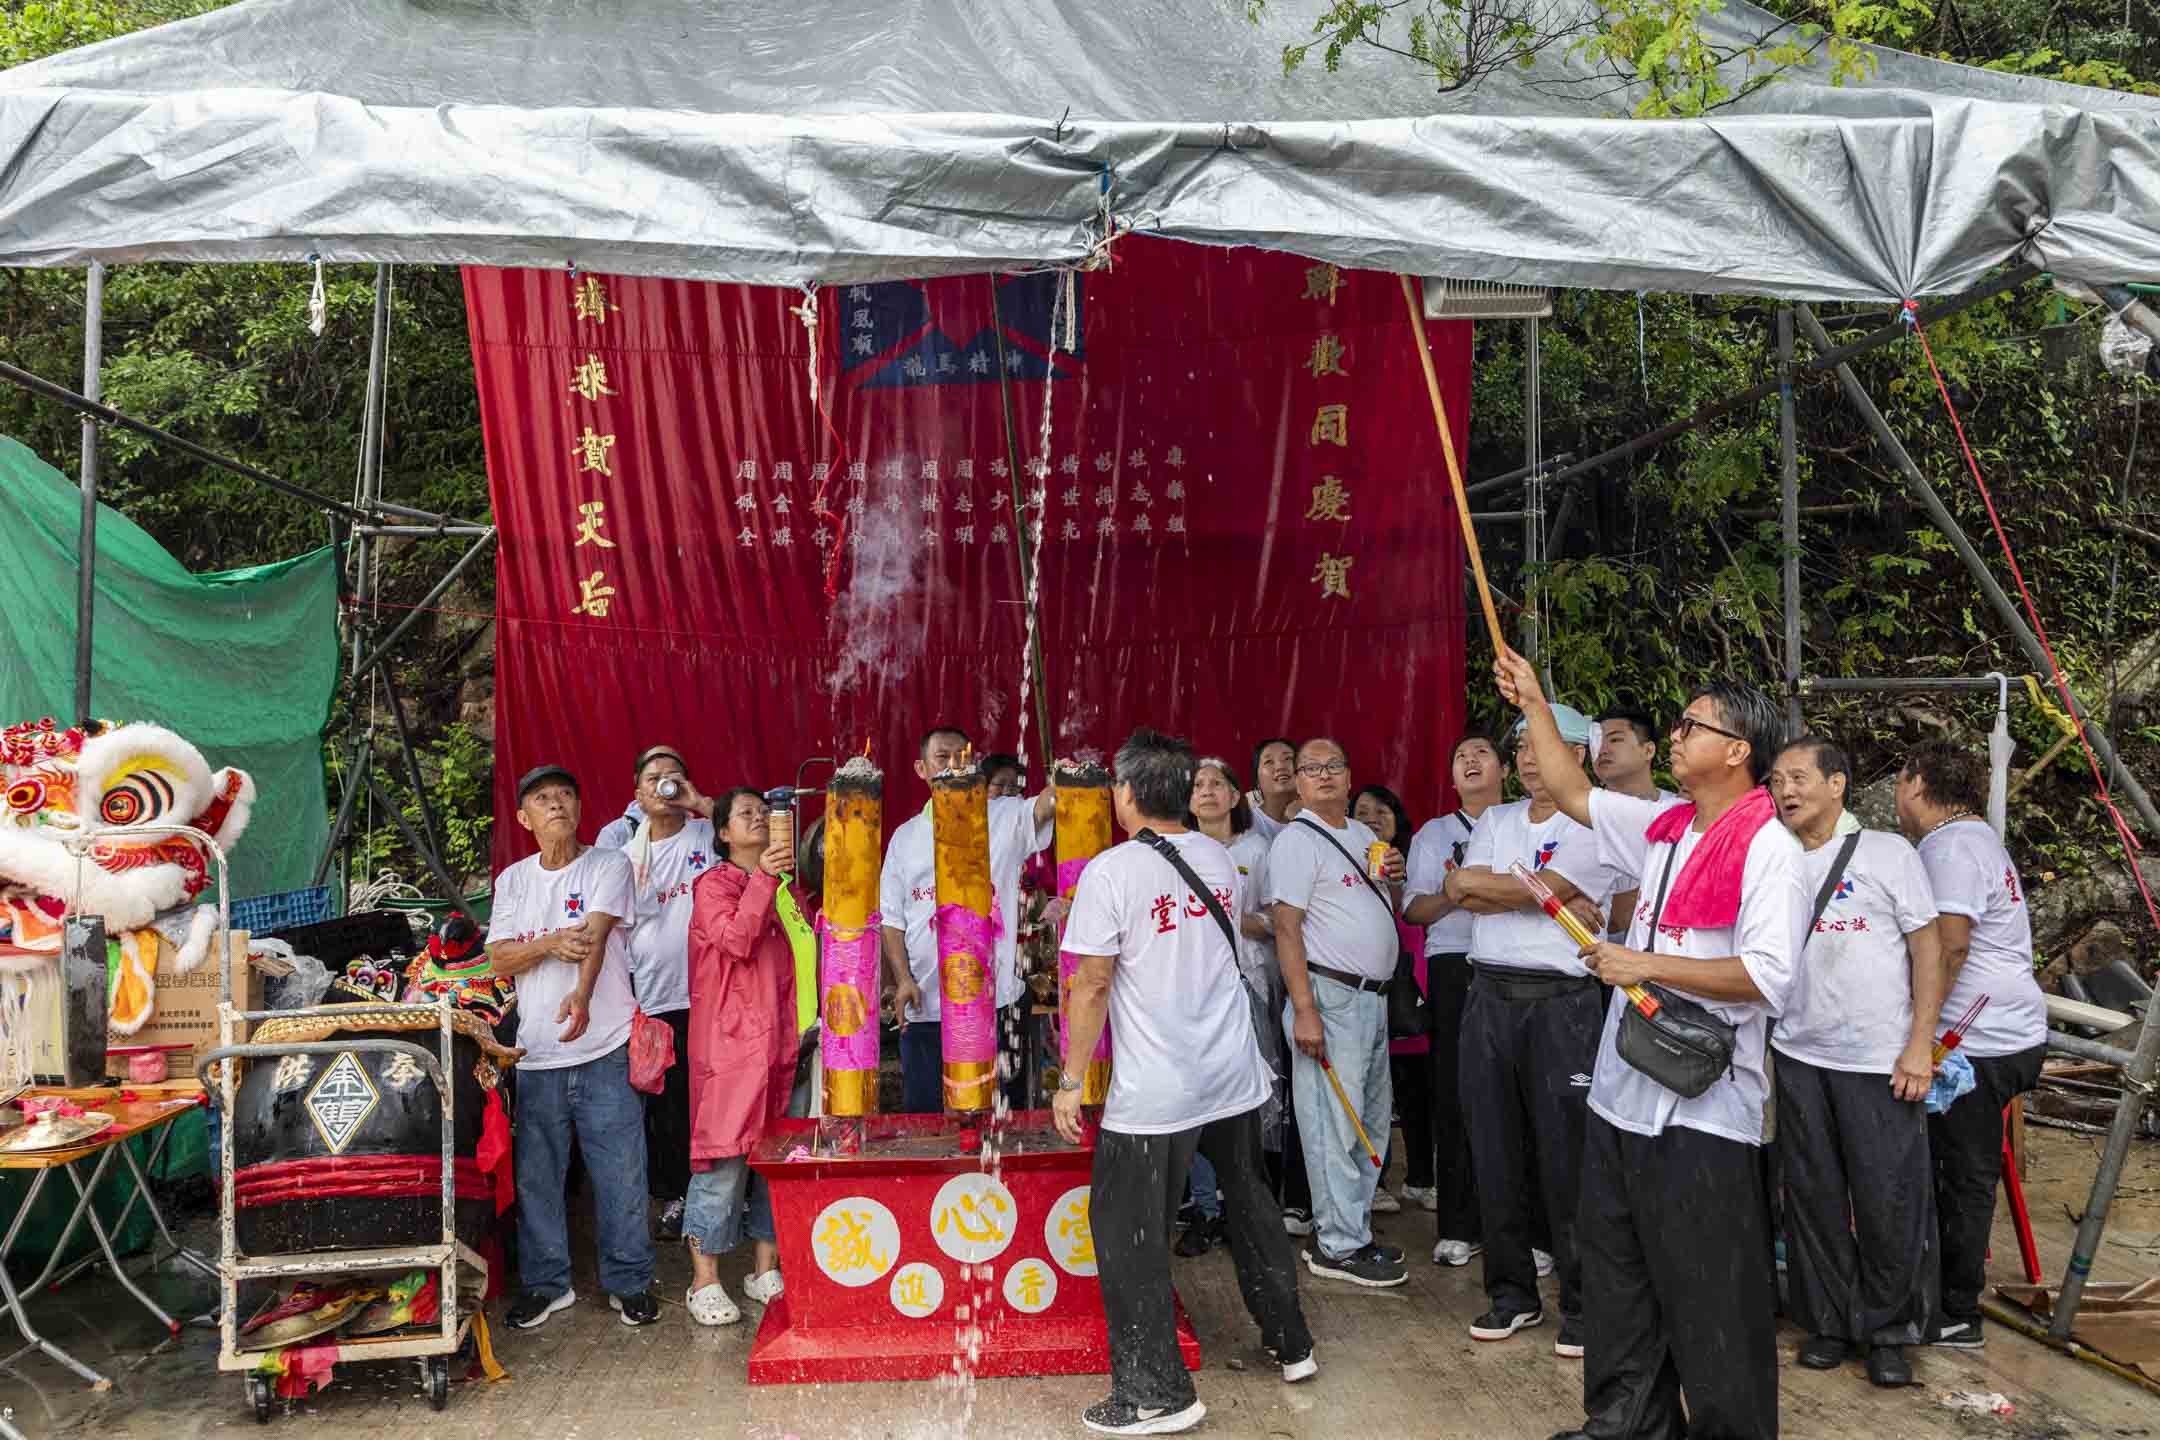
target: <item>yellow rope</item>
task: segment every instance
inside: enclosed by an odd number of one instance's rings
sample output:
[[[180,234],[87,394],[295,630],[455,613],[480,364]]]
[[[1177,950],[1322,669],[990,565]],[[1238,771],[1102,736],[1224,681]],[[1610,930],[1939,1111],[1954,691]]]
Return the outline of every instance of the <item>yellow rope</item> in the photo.
[[[483,1310],[475,1313],[472,1329],[472,1333],[480,1366],[485,1379],[490,1382],[504,1381],[510,1378],[507,1372],[497,1361],[492,1350],[488,1324]]]
[[[2036,675],[2028,673],[2022,676],[2031,704],[2057,726],[2065,736],[2074,737],[2078,734],[2078,728],[2068,715],[2046,698]]]

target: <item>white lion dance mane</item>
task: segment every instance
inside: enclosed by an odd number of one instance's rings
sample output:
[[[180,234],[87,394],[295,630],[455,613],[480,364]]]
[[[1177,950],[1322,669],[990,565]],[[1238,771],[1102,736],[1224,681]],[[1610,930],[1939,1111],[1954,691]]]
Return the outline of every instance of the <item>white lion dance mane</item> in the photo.
[[[155,977],[161,943],[175,945],[173,967],[184,974],[201,963],[216,927],[216,911],[207,904],[186,912],[209,883],[208,853],[192,836],[118,835],[99,842],[99,834],[158,822],[189,825],[212,836],[228,855],[247,824],[256,789],[249,776],[232,768],[212,771],[199,749],[155,724],[94,721],[61,730],[50,717],[0,731],[0,971],[22,972],[56,963],[67,915],[99,916],[116,951],[110,987],[110,1028],[120,1034],[135,1034],[155,1011]],[[77,836],[95,841],[80,859],[63,842]]]

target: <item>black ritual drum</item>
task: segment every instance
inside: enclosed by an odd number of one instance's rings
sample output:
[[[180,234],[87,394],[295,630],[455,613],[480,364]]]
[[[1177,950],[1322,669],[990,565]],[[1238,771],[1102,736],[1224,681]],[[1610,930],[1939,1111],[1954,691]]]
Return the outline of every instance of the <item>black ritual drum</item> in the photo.
[[[233,1135],[236,1239],[243,1253],[259,1255],[441,1244],[442,1117],[438,1092],[427,1068],[410,1052],[355,1049],[328,1054],[297,1054],[249,1062],[229,1118]],[[507,1181],[508,1116],[496,1086],[518,1052],[503,1050],[477,1018],[457,1013],[449,1080],[452,1097],[456,1238],[477,1246],[495,1218],[498,1169]],[[252,1038],[256,1043],[385,1040],[404,1041],[439,1057],[439,1031],[433,1023],[407,1019],[373,1006],[355,1005],[351,1017],[313,1016],[268,1020]]]

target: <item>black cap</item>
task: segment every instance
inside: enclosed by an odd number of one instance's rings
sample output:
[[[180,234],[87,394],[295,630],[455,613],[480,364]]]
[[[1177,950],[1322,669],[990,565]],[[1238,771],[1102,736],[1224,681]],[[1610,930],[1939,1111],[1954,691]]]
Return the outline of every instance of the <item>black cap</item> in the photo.
[[[568,785],[576,793],[579,789],[577,779],[568,769],[558,764],[543,764],[528,771],[518,782],[517,799],[520,806],[530,792],[544,783],[559,781]]]

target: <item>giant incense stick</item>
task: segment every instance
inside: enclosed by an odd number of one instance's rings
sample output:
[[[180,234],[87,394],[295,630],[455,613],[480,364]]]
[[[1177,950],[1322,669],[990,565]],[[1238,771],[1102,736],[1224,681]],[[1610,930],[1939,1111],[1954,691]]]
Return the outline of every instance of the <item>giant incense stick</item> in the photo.
[[[1598,938],[1591,933],[1582,921],[1566,908],[1542,881],[1519,860],[1510,864],[1511,874],[1530,891],[1546,914],[1560,925],[1581,948],[1588,948],[1598,943]],[[1660,1007],[1658,999],[1640,985],[1628,985],[1620,987],[1634,1006],[1646,1017],[1654,1016]]]
[[[944,771],[932,781],[931,794],[936,895],[935,932],[938,947],[944,1099],[948,1114],[981,1115],[993,1108],[997,1047],[994,925],[987,803],[987,777],[969,761],[962,769]]]
[[[882,775],[866,756],[852,759],[835,772],[828,785],[824,848],[824,889],[819,972],[823,1114],[832,1117],[860,1117],[877,1112],[880,1056],[879,892],[882,839]]]
[[[1109,774],[1098,763],[1060,762],[1052,771],[1056,790],[1055,844],[1057,867],[1057,893],[1069,902],[1087,863],[1111,844],[1112,810]],[[1059,948],[1059,1046],[1066,1068],[1085,1063],[1081,1103],[1092,1106],[1106,1104],[1111,1074],[1111,1039],[1107,1017],[1093,1054],[1084,1061],[1070,1054],[1067,1038],[1072,980],[1080,959]]]

